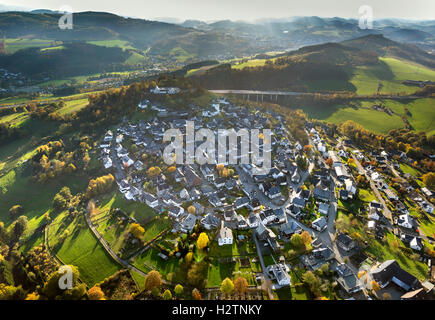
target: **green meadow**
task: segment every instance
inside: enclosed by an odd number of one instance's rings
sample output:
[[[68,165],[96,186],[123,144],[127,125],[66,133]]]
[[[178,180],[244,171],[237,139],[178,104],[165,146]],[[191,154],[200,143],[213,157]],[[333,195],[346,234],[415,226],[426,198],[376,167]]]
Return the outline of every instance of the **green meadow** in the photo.
[[[374,66],[358,66],[354,72],[350,81],[356,88],[356,93],[360,95],[376,94],[380,82],[382,84],[382,88],[380,92],[384,94],[391,93],[404,93],[409,94],[414,92],[420,88],[416,86],[409,86],[402,84],[402,81],[407,80],[426,80],[435,81],[435,70],[429,68],[415,63],[394,58],[388,57],[382,57],[380,58],[381,63]]]

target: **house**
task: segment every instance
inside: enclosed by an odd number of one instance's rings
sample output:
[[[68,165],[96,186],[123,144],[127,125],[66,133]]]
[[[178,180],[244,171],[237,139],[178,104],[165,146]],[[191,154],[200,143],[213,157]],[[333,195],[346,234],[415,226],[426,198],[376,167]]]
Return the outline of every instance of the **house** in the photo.
[[[390,201],[398,201],[399,199],[397,195],[390,189],[386,189],[385,191],[384,189],[384,192],[387,197]]]
[[[318,231],[321,232],[327,228],[327,222],[326,220],[323,216],[313,221],[311,226]]]
[[[257,214],[253,212],[249,214],[248,219],[248,224],[249,228],[253,229],[258,227],[258,225],[260,220]]]
[[[301,178],[301,176],[299,172],[299,169],[297,169],[291,174],[291,178],[290,179],[292,183],[296,184],[300,182]]]
[[[288,272],[289,272],[289,268],[283,263],[277,263],[279,264],[270,265],[266,267],[266,271],[269,275],[271,279],[272,280],[276,280],[279,286],[281,287],[290,286],[291,284],[291,278]]]
[[[240,197],[235,200],[234,205],[235,209],[239,209],[243,207],[245,207],[249,205],[249,198],[247,197]]]
[[[346,234],[341,233],[337,236],[336,240],[337,246],[347,252],[351,250],[356,247],[356,244],[354,240]]]
[[[407,214],[400,215],[397,220],[397,224],[402,227],[410,229],[414,228],[413,227],[413,223],[412,219],[409,214],[410,213],[405,213]]]
[[[113,134],[111,130],[108,130],[105,135],[103,140],[105,141],[103,142],[111,142],[113,139]]]
[[[417,237],[414,237],[410,242],[409,244],[411,249],[418,251],[421,251],[423,248],[423,246],[421,238]]]
[[[181,207],[176,205],[170,205],[168,209],[169,216],[170,215],[174,217],[177,218],[184,213],[184,208]]]
[[[373,220],[378,221],[379,221],[379,220],[381,216],[380,210],[376,208],[370,207],[368,217]]]
[[[268,209],[261,212],[260,211],[259,217],[262,222],[262,223],[266,225],[271,223],[275,221],[276,217],[273,209]]]
[[[210,195],[208,199],[209,202],[212,206],[217,207],[222,206],[222,202],[221,201],[217,195],[217,193],[214,193]]]
[[[134,165],[135,169],[139,171],[143,169],[143,163],[139,160],[135,162]]]
[[[190,199],[190,196],[186,188],[184,188],[180,191],[179,195],[181,199],[186,199],[184,200]]]
[[[308,201],[311,194],[311,191],[308,189],[304,189],[299,193],[299,197],[300,197],[306,201]]]
[[[299,233],[303,230],[302,229],[298,224],[291,220],[290,220],[285,223],[281,224],[277,227],[277,230],[283,234],[284,236],[289,237],[293,234],[295,233]]]
[[[187,186],[190,188],[203,185],[202,184],[202,180],[191,166],[187,166],[185,169],[184,174]]]
[[[240,229],[244,229],[248,228],[248,223],[246,219],[241,215],[240,214],[236,216],[237,228]]]
[[[318,210],[320,214],[327,215],[329,211],[329,205],[325,203],[320,203],[319,206]]]
[[[224,209],[224,217],[225,221],[231,221],[236,218],[236,214],[233,208],[234,207],[228,206]]]
[[[422,187],[424,188],[421,188],[421,190],[425,195],[426,197],[430,199],[431,198],[433,197],[433,193],[426,187]]]
[[[347,177],[348,179],[349,175],[347,171],[344,167],[338,166],[337,166],[333,168],[338,179],[344,181]]]
[[[285,223],[287,220],[286,216],[283,209],[282,208],[278,208],[273,210],[275,216],[275,220],[277,224]]]
[[[142,194],[142,198],[145,203],[152,208],[154,208],[158,206],[158,199],[151,194],[147,192],[143,192]]]
[[[350,179],[345,179],[345,188],[348,193],[348,194],[355,195],[357,191],[357,187],[354,181]]]
[[[196,223],[197,218],[196,217],[196,216],[192,214],[188,214],[180,223],[181,231],[185,233],[191,233]]]
[[[339,191],[339,195],[340,199],[344,201],[348,200],[348,192],[345,190],[343,189]]]
[[[233,235],[232,230],[224,225],[224,221],[221,221],[221,227],[219,231],[217,239],[218,241],[219,246],[226,245],[232,245],[233,241]]]
[[[337,279],[337,281],[343,288],[348,294],[355,293],[361,290],[362,290],[359,281],[357,277],[351,270],[347,264],[341,263],[336,268],[337,272],[339,276]]]
[[[256,211],[260,210],[261,206],[261,205],[260,201],[256,198],[253,198],[250,202],[248,206],[251,210]]]
[[[305,208],[305,200],[299,197],[294,197],[296,198],[293,198],[292,202],[293,206],[301,208]]]
[[[274,199],[280,196],[281,196],[281,190],[279,186],[274,186],[276,187],[272,187],[269,191],[267,195],[270,199]]]
[[[112,167],[112,161],[110,157],[107,157],[103,158],[103,160],[104,168],[107,169],[111,167]]]
[[[385,288],[388,284],[393,283],[401,288],[406,291],[415,290],[420,289],[421,285],[417,278],[407,272],[408,271],[403,270],[395,260],[387,260],[376,268],[375,270],[371,272],[373,279],[378,283],[381,288]]]
[[[215,178],[214,184],[217,189],[220,189],[224,187],[225,185],[225,180],[226,182],[225,178],[221,177],[220,177],[216,179]]]
[[[315,198],[322,201],[329,202],[330,197],[330,193],[329,190],[325,189],[321,189],[316,187],[317,188],[314,188],[313,194],[314,198]]]
[[[205,229],[210,230],[217,228],[221,224],[221,220],[214,215],[214,213],[208,213],[205,217],[201,219],[201,223],[204,227]]]
[[[260,221],[256,229],[255,230],[257,236],[259,240],[267,243],[272,249],[274,251],[278,250],[280,247],[277,241],[275,233],[270,229],[268,228]]]
[[[305,265],[313,270],[317,269],[330,260],[332,260],[335,256],[334,252],[330,248],[322,246],[320,246],[320,247],[313,250],[311,254],[302,256],[301,259],[302,261]]]
[[[183,173],[180,168],[177,168],[175,172],[174,173],[174,178],[176,182],[180,182],[184,180],[185,178],[184,174]]]

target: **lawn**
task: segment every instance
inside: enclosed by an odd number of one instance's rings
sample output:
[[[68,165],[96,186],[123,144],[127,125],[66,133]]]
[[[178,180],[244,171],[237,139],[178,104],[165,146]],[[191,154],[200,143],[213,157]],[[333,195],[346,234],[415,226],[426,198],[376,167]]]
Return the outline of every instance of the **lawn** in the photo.
[[[88,286],[92,286],[96,283],[100,282],[120,269],[120,266],[106,252],[87,225],[83,215],[76,218],[71,222],[65,221],[66,213],[62,213],[55,218],[49,230],[49,245],[53,252],[65,263],[74,265],[78,267],[80,273],[80,277]],[[61,244],[59,241],[59,237],[65,230],[69,230],[70,234]]]
[[[8,54],[10,54],[22,49],[33,47],[48,47],[52,44],[52,40],[37,39],[15,38],[5,39],[6,43],[6,49]]]
[[[157,214],[154,210],[147,205],[146,204],[133,201],[129,201],[123,198],[123,196],[118,192],[114,192],[101,198],[98,208],[100,215],[108,211],[112,208],[118,208],[124,211],[126,214],[135,219],[140,223],[144,223],[148,221],[152,218]]]
[[[401,163],[400,162],[400,167],[404,174],[408,174],[408,173],[415,177],[415,178],[419,178],[421,175],[420,171],[417,171],[419,170],[413,168],[407,164]]]
[[[80,110],[88,105],[88,100],[87,98],[84,98],[80,99],[65,101],[65,106],[62,108],[58,110],[58,113],[62,115],[65,115],[70,114],[74,112],[76,112]]]
[[[414,92],[420,88],[413,86],[409,86],[402,84],[402,80],[428,80],[435,81],[435,71],[421,65],[415,63],[394,58],[381,57],[380,59],[381,63],[373,66],[358,66],[354,72],[350,81],[356,88],[356,93],[360,95],[376,94],[378,88],[378,84],[382,83],[383,86],[380,92],[383,93],[405,93],[409,94]]]
[[[375,201],[376,199],[376,198],[372,191],[370,190],[360,188],[359,191],[359,196],[360,200],[365,201],[363,202],[368,202]]]

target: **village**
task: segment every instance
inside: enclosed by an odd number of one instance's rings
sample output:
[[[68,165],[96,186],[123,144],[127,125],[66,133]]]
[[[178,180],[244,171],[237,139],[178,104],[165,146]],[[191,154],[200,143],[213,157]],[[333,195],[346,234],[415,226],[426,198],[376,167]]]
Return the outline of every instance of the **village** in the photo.
[[[241,268],[245,265],[257,264],[249,283],[250,287],[265,287],[271,296],[273,291],[282,292],[295,285],[295,279],[301,279],[301,271],[311,271],[327,280],[328,285],[338,292],[338,298],[352,300],[433,298],[435,276],[434,259],[428,253],[434,242],[433,235],[424,231],[422,215],[433,216],[432,192],[426,188],[417,188],[408,182],[410,177],[401,172],[399,161],[406,164],[410,160],[400,151],[395,154],[385,152],[359,150],[345,136],[333,139],[326,134],[326,128],[307,121],[304,129],[309,139],[309,145],[303,145],[290,134],[284,117],[273,111],[256,110],[234,104],[225,98],[216,98],[207,110],[191,104],[174,110],[147,99],[138,104],[138,109],[151,114],[150,119],[134,121],[126,119],[117,127],[107,131],[99,146],[101,162],[106,171],[114,175],[118,189],[126,201],[140,203],[151,208],[157,216],[165,216],[170,223],[169,232],[161,236],[160,241],[169,235],[190,235],[198,230],[206,232],[210,240],[209,251],[230,253],[218,255]],[[194,121],[195,129],[208,128],[217,133],[218,128],[272,129],[272,168],[267,175],[254,175],[254,164],[236,164],[223,163],[168,166],[162,160],[163,151],[167,143],[162,141],[166,129],[175,128],[185,133],[186,120]],[[419,274],[413,274],[401,267],[408,258],[418,262]],[[389,249],[392,241],[401,245],[394,254],[376,254],[375,246]],[[178,88],[156,88],[150,89],[153,95],[171,95],[179,92]],[[397,180],[407,196],[401,195],[388,183],[393,179]],[[159,258],[163,262],[173,259],[170,254],[160,246]],[[133,258],[150,248],[137,244]],[[298,248],[295,235],[303,235],[303,249]],[[393,258],[379,259],[386,256],[401,257],[401,264]],[[232,248],[246,248],[235,253]],[[420,274],[429,274],[424,279]]]

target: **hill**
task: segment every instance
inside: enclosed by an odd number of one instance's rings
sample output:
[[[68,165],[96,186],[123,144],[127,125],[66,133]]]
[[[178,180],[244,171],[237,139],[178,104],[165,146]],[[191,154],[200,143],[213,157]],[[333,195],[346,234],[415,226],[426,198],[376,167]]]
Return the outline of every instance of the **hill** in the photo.
[[[415,62],[427,66],[431,68],[435,68],[435,56],[428,53],[415,46],[394,41],[384,37],[383,35],[369,35],[367,36],[342,42],[346,46],[357,48],[363,50],[374,50],[378,55],[383,56],[396,57]]]
[[[428,80],[435,81],[435,72],[431,66],[435,64],[435,57],[414,46],[399,43],[378,35],[369,35],[364,37],[340,43],[329,43],[304,47],[298,50],[270,59],[257,59],[254,64],[246,63],[247,68],[242,68],[243,64],[232,67],[228,65],[222,65],[192,77],[204,86],[211,89],[252,89],[302,91],[312,92],[327,91],[348,91],[363,94],[388,93],[411,92],[416,91],[416,87],[405,86],[402,82],[406,80]]]

